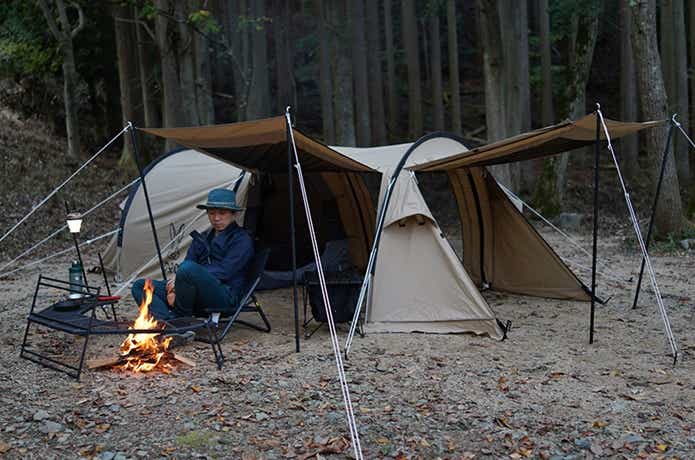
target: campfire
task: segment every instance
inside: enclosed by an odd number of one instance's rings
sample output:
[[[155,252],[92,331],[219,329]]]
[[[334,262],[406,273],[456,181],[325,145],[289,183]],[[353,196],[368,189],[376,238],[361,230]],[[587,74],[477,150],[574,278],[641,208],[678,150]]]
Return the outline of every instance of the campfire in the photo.
[[[121,357],[126,360],[121,369],[137,372],[148,372],[154,370],[161,363],[162,370],[167,370],[171,367],[163,358],[169,354],[168,349],[171,338],[164,338],[158,333],[130,333],[120,346]],[[147,279],[144,286],[144,297],[139,308],[139,315],[129,329],[142,330],[160,328],[159,324],[149,312],[154,290],[151,280]]]
[[[177,354],[173,353],[168,349],[171,341],[171,337],[164,338],[161,333],[131,332],[120,345],[119,357],[93,360],[88,363],[88,367],[92,369],[110,367],[132,372],[141,373],[157,370],[168,374],[172,367],[172,362],[179,361],[194,367],[193,362]],[[144,286],[144,297],[139,307],[139,314],[128,330],[138,330],[161,329],[161,324],[150,314],[149,307],[151,303],[154,291],[153,285],[150,279],[147,279]]]

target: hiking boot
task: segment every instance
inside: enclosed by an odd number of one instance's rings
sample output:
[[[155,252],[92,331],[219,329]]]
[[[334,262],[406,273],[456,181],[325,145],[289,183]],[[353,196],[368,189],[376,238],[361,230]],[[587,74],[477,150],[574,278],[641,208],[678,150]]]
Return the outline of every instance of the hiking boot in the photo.
[[[182,333],[173,333],[167,334],[163,337],[172,339],[169,344],[169,349],[177,348],[192,342],[195,338],[195,331],[187,331]]]

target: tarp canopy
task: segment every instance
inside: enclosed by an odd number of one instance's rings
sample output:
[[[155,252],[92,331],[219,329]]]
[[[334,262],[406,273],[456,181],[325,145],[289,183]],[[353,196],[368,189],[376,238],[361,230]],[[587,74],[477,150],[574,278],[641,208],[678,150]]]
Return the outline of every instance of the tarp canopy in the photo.
[[[143,132],[174,141],[183,146],[200,151],[247,170],[275,173],[287,172],[288,165],[286,123],[284,116],[265,119],[236,123],[197,127],[165,128],[138,128]],[[293,128],[294,137],[302,169],[306,172],[373,172],[372,168],[339,153]]]
[[[597,114],[590,114],[574,122],[569,120],[558,124],[525,133],[495,142],[467,151],[458,152],[451,156],[412,166],[410,169],[423,172],[448,171],[459,168],[500,164],[533,159],[552,155],[589,145],[595,142]],[[621,122],[605,119],[606,124],[611,138],[615,139],[664,124],[667,120],[643,122],[639,123]],[[600,139],[605,139],[605,134],[601,128],[600,133]]]

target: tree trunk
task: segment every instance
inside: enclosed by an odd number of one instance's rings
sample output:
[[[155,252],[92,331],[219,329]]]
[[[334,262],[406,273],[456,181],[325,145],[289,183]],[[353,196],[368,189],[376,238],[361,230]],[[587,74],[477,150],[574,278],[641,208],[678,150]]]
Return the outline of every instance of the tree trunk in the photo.
[[[237,117],[237,121],[243,121],[247,119],[248,96],[249,92],[251,76],[251,69],[249,55],[249,43],[250,27],[247,22],[238,18],[248,18],[250,14],[247,1],[245,0],[240,0],[233,4],[231,17],[230,32],[231,47],[234,61],[233,70],[234,88]]]
[[[483,61],[487,138],[488,143],[506,137],[505,110],[505,99],[502,92],[504,82],[502,46],[499,15],[496,0],[478,0],[480,33],[483,52]],[[490,168],[497,181],[508,187],[512,187],[512,175],[508,164],[494,166]]]
[[[155,84],[150,80],[155,78],[154,54],[147,44],[146,38],[143,32],[144,26],[139,23],[135,25],[137,45],[138,63],[138,69],[141,91],[141,96],[144,112],[144,122],[147,127],[159,127],[161,124],[161,120],[157,106],[155,97],[152,91]]]
[[[65,41],[60,46],[63,57],[64,98],[66,121],[66,128],[68,144],[68,151],[71,158],[80,158],[81,154],[81,136],[79,128],[79,123],[76,96],[79,77],[76,68],[73,45],[71,40]]]
[[[384,20],[385,42],[385,50],[387,66],[387,82],[386,82],[388,113],[388,130],[391,137],[395,137],[398,124],[397,121],[399,117],[397,105],[397,99],[395,73],[395,58],[393,30],[392,11],[392,0],[384,0]]]
[[[293,72],[292,44],[290,34],[291,27],[290,7],[290,2],[282,0],[275,0],[275,15],[274,24],[275,50],[277,65],[277,113],[283,113],[288,105],[296,109],[295,84]]]
[[[330,56],[329,54],[332,35],[328,33],[326,25],[327,11],[328,2],[324,0],[318,0],[319,22],[319,46],[320,58],[319,75],[323,137],[325,143],[332,145],[336,143],[336,137],[335,122],[333,110],[333,89],[330,65]]]
[[[113,6],[115,40],[119,81],[121,114],[122,125],[126,125],[130,120],[137,125],[136,112],[134,106],[136,83],[139,79],[135,54],[137,49],[133,34],[133,22],[132,6]],[[119,161],[119,166],[134,171],[136,167],[131,150],[131,143],[125,141]]]
[[[336,31],[335,50],[334,54],[336,65],[335,84],[334,113],[336,117],[336,140],[339,145],[355,146],[356,140],[354,117],[352,63],[350,55],[351,10],[349,0],[335,0],[332,6],[332,18],[331,23]]]
[[[585,99],[586,85],[591,67],[595,45],[598,33],[598,20],[601,10],[601,2],[597,3],[585,3],[580,6],[585,9],[572,17],[572,32],[569,45],[568,60],[568,85],[566,93],[569,102],[568,117],[574,119],[585,115]],[[544,160],[543,170],[536,186],[533,201],[536,206],[545,214],[551,216],[560,213],[566,189],[569,153],[564,153]]]
[[[371,145],[371,134],[369,104],[369,96],[367,78],[367,53],[365,33],[365,23],[364,0],[352,0],[352,51],[353,71],[355,98],[355,114],[357,141],[357,146],[367,146]]]
[[[155,25],[157,41],[161,62],[163,105],[162,113],[164,127],[177,127],[182,126],[184,120],[178,75],[177,51],[175,45],[171,40],[177,37],[177,26],[166,17],[160,14],[156,16]],[[158,10],[166,12],[171,15],[175,14],[169,0],[156,0],[155,5]],[[167,139],[165,148],[168,150],[173,149],[176,143]]]
[[[79,80],[75,62],[73,43],[73,39],[81,30],[84,26],[84,18],[83,13],[79,5],[75,5],[79,13],[79,24],[73,29],[69,20],[64,0],[55,0],[55,6],[58,12],[59,28],[52,13],[47,0],[37,0],[52,34],[58,43],[63,61],[62,65],[64,85],[64,102],[66,122],[66,130],[68,146],[68,156],[73,159],[79,159],[81,155],[81,144],[78,115],[77,100],[77,87]]]
[[[383,145],[387,143],[384,111],[383,82],[382,72],[381,45],[379,35],[379,2],[376,0],[366,0],[366,15],[368,50],[369,86],[370,118],[372,130],[372,140],[374,145]]]
[[[436,8],[429,20],[431,40],[431,57],[432,79],[432,103],[433,109],[432,116],[434,129],[440,131],[444,130],[443,92],[442,87],[442,75],[441,70],[442,64],[441,55],[439,11]]]
[[[190,125],[199,125],[201,122],[198,111],[196,88],[195,61],[194,54],[195,47],[192,28],[185,22],[183,21],[178,23],[178,38],[175,43],[176,56],[178,63],[177,67],[180,92],[179,96],[182,100],[182,109],[183,118],[182,123],[187,126]],[[190,10],[190,2],[174,1],[175,8],[174,11],[175,18],[182,20],[188,17]]]
[[[265,14],[265,9],[264,0],[251,2],[252,12],[252,17],[255,22],[251,33],[252,41],[251,43],[253,51],[251,55],[252,67],[252,77],[250,82],[250,86],[247,111],[247,119],[253,120],[270,116],[270,88],[268,72],[267,45],[267,35],[268,27],[263,21]]]
[[[422,102],[420,83],[421,85],[419,52],[418,43],[418,32],[415,13],[415,0],[402,0],[402,32],[407,64],[408,98],[408,113],[409,127],[408,134],[411,139],[419,138],[423,133]]]
[[[189,29],[192,36],[193,54],[195,66],[194,69],[195,78],[194,82],[198,123],[202,125],[210,125],[215,123],[215,113],[212,92],[212,72],[208,39],[195,30]],[[203,7],[198,0],[191,1],[191,10],[198,10]]]
[[[687,43],[685,21],[685,13],[683,0],[673,0],[673,37],[674,41],[673,78],[674,96],[671,100],[672,112],[678,114],[678,119],[685,127],[689,126],[688,83]],[[690,147],[687,141],[681,134],[674,137],[674,149],[679,180],[684,186],[691,183],[689,153]]]
[[[656,13],[654,5],[650,0],[631,0],[632,20],[632,41],[637,79],[637,86],[643,117],[649,120],[665,119],[667,115],[667,101],[658,48],[656,25]],[[672,150],[668,157],[660,197],[655,216],[656,236],[680,233],[683,225],[682,208],[679,190],[679,184],[674,157]],[[649,155],[649,159],[652,183],[655,188],[666,137],[665,129],[656,128],[645,131],[645,147]]]
[[[621,0],[619,13],[620,21],[620,41],[621,45],[620,66],[621,121],[637,121],[638,113],[634,62],[631,44],[631,11],[629,7],[629,0]],[[621,167],[629,181],[633,184],[638,178],[639,171],[638,156],[638,142],[639,138],[637,134],[621,138],[620,145]]]
[[[456,5],[455,0],[447,0],[447,22],[448,44],[449,83],[449,89],[451,96],[451,116],[452,124],[451,129],[455,134],[462,135],[462,114],[459,77],[458,42],[457,24]]]
[[[529,62],[528,41],[528,17],[525,2],[522,3],[522,7],[511,2],[498,2],[498,10],[500,21],[501,38],[503,45],[503,55],[504,83],[502,91],[506,100],[505,105],[506,109],[505,113],[506,135],[511,136],[530,130],[531,111],[530,106]],[[535,169],[535,162],[510,163],[511,184],[514,190],[523,191],[532,190],[535,185],[537,175]]]
[[[538,0],[537,4],[538,10],[539,35],[541,59],[542,99],[541,121],[543,126],[548,126],[553,124],[555,120],[553,101],[552,69],[550,23],[548,8],[548,0]]]

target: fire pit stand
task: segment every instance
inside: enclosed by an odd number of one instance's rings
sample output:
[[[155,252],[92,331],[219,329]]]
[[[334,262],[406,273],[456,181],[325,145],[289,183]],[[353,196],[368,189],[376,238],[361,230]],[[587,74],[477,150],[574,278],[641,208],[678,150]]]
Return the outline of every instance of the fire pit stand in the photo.
[[[86,291],[80,299],[70,299],[56,302],[41,310],[37,310],[37,300],[40,288],[52,288],[73,293],[69,282],[39,275],[20,352],[20,357],[68,375],[79,380],[83,367],[88,342],[91,335],[125,335],[133,333],[178,333],[194,330],[206,329],[217,366],[221,369],[224,359],[216,324],[209,319],[177,324],[165,324],[162,328],[150,329],[129,329],[130,322],[118,321],[113,306],[118,300],[112,297],[99,295],[100,287],[80,285]],[[82,337],[84,337],[78,364],[74,365],[49,356],[28,344],[29,330],[33,323],[51,329]],[[100,306],[107,319],[101,319],[96,316]],[[107,306],[111,306],[111,318],[109,318]]]

